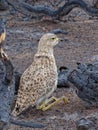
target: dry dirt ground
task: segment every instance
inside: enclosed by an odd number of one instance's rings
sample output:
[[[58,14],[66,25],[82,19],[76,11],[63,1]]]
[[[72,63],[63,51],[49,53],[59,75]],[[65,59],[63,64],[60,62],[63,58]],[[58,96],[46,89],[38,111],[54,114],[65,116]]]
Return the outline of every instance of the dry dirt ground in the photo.
[[[83,10],[77,8],[72,11],[68,16],[65,16],[65,21],[67,22],[53,22],[52,20],[48,21],[40,21],[32,19],[30,20],[25,21],[25,16],[22,15],[18,13],[14,15],[8,17],[9,21],[7,23],[7,34],[5,44],[5,50],[11,59],[14,65],[15,69],[19,71],[19,72],[23,72],[32,62],[33,61],[33,57],[37,50],[38,42],[39,38],[45,33],[58,28],[62,29],[68,32],[68,35],[64,35],[62,34],[58,35],[58,36],[68,40],[60,43],[54,48],[54,52],[58,68],[61,66],[66,66],[72,69],[76,67],[76,63],[79,62],[85,63],[89,62],[90,63],[98,60],[98,22],[97,18],[92,18],[86,14]],[[71,85],[70,84],[70,88],[58,88],[54,94],[52,94],[58,97],[65,95],[69,98],[69,103],[65,104],[62,102],[58,105],[55,106],[49,110],[45,112],[40,111],[36,110],[31,110],[25,114],[25,120],[31,120],[33,121],[42,123],[48,125],[42,130],[76,130],[76,127],[75,122],[81,118],[83,117],[87,117],[96,116],[98,119],[98,108],[92,108],[86,109],[83,102],[78,98],[75,92],[75,87]],[[12,125],[11,124],[8,130],[31,130],[30,128],[26,128]],[[33,127],[32,130],[34,130]]]

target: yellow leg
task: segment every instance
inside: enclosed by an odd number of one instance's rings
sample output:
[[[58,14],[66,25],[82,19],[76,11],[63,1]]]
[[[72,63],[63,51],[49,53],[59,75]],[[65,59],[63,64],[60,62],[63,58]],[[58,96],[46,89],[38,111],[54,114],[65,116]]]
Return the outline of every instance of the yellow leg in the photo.
[[[36,108],[36,109],[40,110],[38,109],[42,110],[43,107],[45,107],[45,101],[43,101],[41,105],[37,105]]]
[[[44,101],[41,105],[36,107],[37,109],[41,109],[41,110],[45,111],[51,108],[52,107],[57,104],[62,100],[64,101],[64,103],[68,103],[68,98],[64,96],[63,96],[61,98],[51,97],[51,98]],[[52,103],[51,102],[52,102]],[[50,104],[49,104],[50,103]],[[49,105],[48,104],[49,104]]]
[[[48,103],[58,100],[56,99],[58,98],[52,97],[49,99],[45,99],[47,100],[43,101],[41,105],[37,105],[36,108],[38,109],[42,109],[46,107],[47,104],[48,106]]]

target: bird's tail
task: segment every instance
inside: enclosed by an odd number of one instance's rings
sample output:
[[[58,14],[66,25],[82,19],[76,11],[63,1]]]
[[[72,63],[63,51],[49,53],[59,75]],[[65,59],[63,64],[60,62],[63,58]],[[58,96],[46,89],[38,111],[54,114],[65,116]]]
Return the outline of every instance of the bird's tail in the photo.
[[[13,119],[15,118],[11,115],[10,123],[11,123],[15,125],[23,126],[23,127],[36,128],[42,128],[46,126],[45,124],[42,124],[30,121],[26,121],[18,120],[18,118],[17,119]],[[32,108],[32,107],[35,108],[35,106],[29,106],[28,108],[24,110],[18,115],[16,116],[19,117],[20,117],[20,116],[25,114],[28,110]]]

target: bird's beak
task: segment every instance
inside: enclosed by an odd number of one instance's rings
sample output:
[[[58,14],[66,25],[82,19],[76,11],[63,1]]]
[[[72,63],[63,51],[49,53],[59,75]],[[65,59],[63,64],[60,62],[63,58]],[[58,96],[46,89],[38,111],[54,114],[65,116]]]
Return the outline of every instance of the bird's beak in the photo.
[[[58,42],[60,41],[58,37],[55,39],[57,43]]]

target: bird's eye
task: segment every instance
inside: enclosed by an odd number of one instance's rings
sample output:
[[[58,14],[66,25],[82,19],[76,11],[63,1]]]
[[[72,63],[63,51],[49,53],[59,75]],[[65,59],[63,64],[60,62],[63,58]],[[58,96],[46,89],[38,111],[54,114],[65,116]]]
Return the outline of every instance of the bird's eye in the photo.
[[[55,37],[52,37],[54,38],[50,38],[53,40],[55,40]]]

